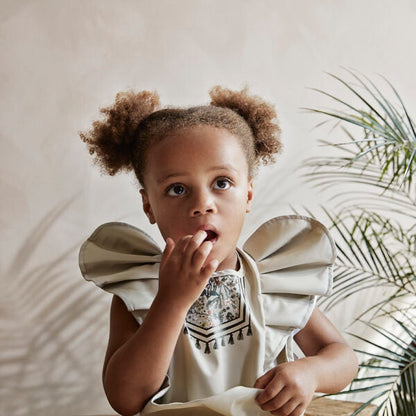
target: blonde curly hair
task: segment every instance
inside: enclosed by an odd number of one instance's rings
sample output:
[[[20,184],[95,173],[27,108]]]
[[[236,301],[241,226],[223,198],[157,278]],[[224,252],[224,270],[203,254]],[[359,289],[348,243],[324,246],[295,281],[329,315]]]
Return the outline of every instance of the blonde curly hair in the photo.
[[[130,91],[116,93],[114,105],[99,109],[105,116],[104,120],[94,121],[89,131],[79,133],[82,140],[86,143],[91,155],[95,155],[94,162],[106,173],[113,175],[121,171],[134,171],[139,182],[143,187],[147,151],[154,144],[176,131],[193,126],[206,125],[219,128],[224,128],[239,138],[246,155],[250,177],[259,165],[274,162],[274,156],[281,150],[280,131],[275,108],[260,97],[248,94],[247,86],[240,91],[233,91],[216,85],[210,92],[211,104],[184,108],[168,107],[160,110],[159,96],[156,92],[142,91],[137,93]]]

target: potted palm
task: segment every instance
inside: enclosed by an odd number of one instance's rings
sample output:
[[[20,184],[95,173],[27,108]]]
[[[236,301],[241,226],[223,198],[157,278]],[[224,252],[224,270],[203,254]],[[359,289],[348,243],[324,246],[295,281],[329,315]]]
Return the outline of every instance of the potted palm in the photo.
[[[332,296],[323,302],[322,306],[327,309],[345,303],[358,294],[368,293],[372,302],[353,318],[355,325],[358,321],[365,330],[349,332],[361,345],[356,350],[361,358],[360,371],[346,393],[365,397],[364,403],[353,415],[358,414],[372,403],[377,405],[372,415],[394,416],[416,416],[416,188],[413,181],[416,170],[416,127],[397,91],[389,81],[384,79],[394,99],[389,99],[369,77],[347,69],[348,80],[330,74],[351,98],[347,100],[321,90],[315,90],[331,100],[334,109],[328,110],[307,108],[311,112],[325,117],[324,123],[332,123],[336,131],[341,131],[345,139],[341,142],[332,139],[319,141],[325,146],[330,146],[330,156],[311,157],[304,161],[301,169],[306,169],[305,179],[324,193],[335,208],[331,209],[323,208],[325,212],[338,248],[338,256],[334,271],[334,288]],[[370,297],[375,292],[378,297]],[[334,135],[332,129],[329,137]]]

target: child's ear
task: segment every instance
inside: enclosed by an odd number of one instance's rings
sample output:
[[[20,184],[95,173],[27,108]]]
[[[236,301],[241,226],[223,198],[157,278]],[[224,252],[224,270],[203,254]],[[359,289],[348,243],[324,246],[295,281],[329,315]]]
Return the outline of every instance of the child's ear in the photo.
[[[140,192],[142,199],[142,201],[143,209],[148,218],[150,223],[153,224],[155,224],[156,223],[151,207],[146,191],[143,189],[141,189]]]
[[[246,213],[250,212],[252,199],[253,199],[253,179],[251,178],[248,183],[247,203],[246,208]]]

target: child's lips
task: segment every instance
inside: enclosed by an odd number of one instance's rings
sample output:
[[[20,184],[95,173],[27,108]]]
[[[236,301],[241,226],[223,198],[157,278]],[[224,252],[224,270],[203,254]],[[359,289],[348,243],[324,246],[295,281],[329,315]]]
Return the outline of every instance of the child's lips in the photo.
[[[204,225],[206,226],[201,226],[198,230],[198,231],[201,230],[205,231],[207,234],[206,239],[205,237],[204,241],[209,241],[214,244],[218,239],[218,233],[214,226],[208,225]]]
[[[204,241],[210,241],[214,244],[217,240],[218,238],[218,234],[215,232],[211,230],[206,230],[207,236]]]

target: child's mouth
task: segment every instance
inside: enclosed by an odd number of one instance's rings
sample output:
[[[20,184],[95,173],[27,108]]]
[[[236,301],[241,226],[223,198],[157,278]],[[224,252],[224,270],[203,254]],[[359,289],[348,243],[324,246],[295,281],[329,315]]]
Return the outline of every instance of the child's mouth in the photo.
[[[207,234],[207,236],[204,241],[209,241],[213,243],[215,243],[216,242],[218,238],[218,234],[215,232],[211,230],[205,230],[205,231]]]

